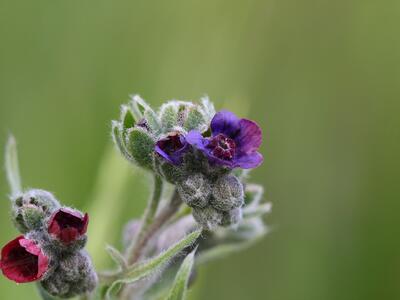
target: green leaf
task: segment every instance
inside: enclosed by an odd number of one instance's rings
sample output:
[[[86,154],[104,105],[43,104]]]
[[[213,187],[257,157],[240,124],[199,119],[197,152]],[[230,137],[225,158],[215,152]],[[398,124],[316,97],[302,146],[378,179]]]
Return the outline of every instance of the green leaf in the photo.
[[[182,300],[186,299],[186,294],[189,280],[193,266],[194,262],[194,257],[196,249],[195,249],[188,255],[187,255],[182,264],[176,276],[172,287],[166,299],[167,300]]]
[[[15,138],[11,135],[10,135],[7,142],[5,152],[5,166],[7,178],[9,184],[11,189],[11,194],[14,195],[18,194],[22,189],[20,176],[18,160],[18,156],[16,142]]]
[[[205,117],[201,111],[199,106],[195,105],[195,106],[189,108],[187,115],[187,117],[184,124],[184,128],[188,131],[193,130],[199,130],[200,132],[204,132],[208,127]]]
[[[208,96],[204,96],[206,97],[201,98],[201,102],[202,110],[203,110],[208,122],[213,118],[216,112],[213,103],[209,100]]]
[[[143,119],[144,118],[145,118],[149,127],[154,134],[159,134],[161,130],[161,125],[157,115],[154,111],[140,96],[136,95],[133,95],[130,103],[133,115],[137,123]]]
[[[156,113],[150,108],[150,109],[145,110],[144,114],[144,118],[145,118],[150,129],[154,135],[157,135],[161,133],[162,129],[161,130],[161,125],[158,117]]]
[[[144,117],[144,113],[146,109],[150,109],[150,106],[138,95],[133,95],[132,97],[131,95],[131,100],[130,104],[135,121],[138,122]]]
[[[113,260],[119,267],[122,270],[126,270],[127,268],[127,262],[123,255],[115,248],[110,245],[107,245],[106,247],[106,251],[108,252],[110,256]]]
[[[121,107],[121,114],[120,119],[122,123],[124,129],[126,129],[134,127],[135,123],[134,115],[133,114],[129,106],[123,105]]]
[[[145,168],[149,169],[153,168],[153,157],[155,143],[153,139],[149,133],[144,129],[140,127],[136,127],[130,130],[129,128],[126,138],[126,144],[128,151],[138,165]]]
[[[123,156],[130,161],[132,161],[132,157],[128,152],[125,146],[124,142],[123,131],[124,131],[123,127],[121,123],[116,121],[112,121],[112,135],[114,143],[118,146],[117,147]]]
[[[174,127],[178,126],[178,119],[179,103],[175,101],[171,101],[161,106],[159,116],[160,114],[160,120],[163,132],[167,133],[171,131]]]
[[[184,238],[157,256],[149,260],[132,266],[127,271],[122,274],[121,278],[113,282],[108,289],[106,295],[106,299],[112,299],[113,295],[119,291],[121,287],[125,284],[133,283],[143,278],[153,274],[158,271],[159,271],[168,264],[173,257],[179,253],[184,249],[189,246],[193,244],[201,234],[201,230],[197,230],[188,235]]]

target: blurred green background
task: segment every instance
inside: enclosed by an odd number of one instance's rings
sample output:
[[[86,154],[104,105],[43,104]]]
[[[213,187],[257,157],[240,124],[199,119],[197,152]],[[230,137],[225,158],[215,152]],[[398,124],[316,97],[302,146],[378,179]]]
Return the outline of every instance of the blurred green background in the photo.
[[[111,148],[110,120],[118,117],[119,105],[127,101],[130,93],[138,93],[155,106],[168,99],[197,99],[207,93],[219,109],[224,107],[255,120],[263,127],[265,164],[252,173],[254,181],[266,185],[266,198],[274,204],[273,214],[267,220],[274,231],[255,247],[202,268],[196,286],[190,294],[191,299],[267,299],[271,300],[370,299],[400,299],[400,19],[400,1],[344,0],[258,0],[147,1],[125,0],[38,0],[34,1],[0,0],[0,141],[3,146],[9,131],[18,138],[23,181],[26,187],[40,187],[53,191],[66,204],[87,210],[92,214],[90,250],[97,250],[95,258],[98,266],[107,264],[101,249],[106,241],[120,246],[119,230],[128,219],[141,213],[148,193],[145,176],[127,166]],[[4,244],[16,235],[8,216],[7,188],[3,171],[0,176],[0,193],[3,199],[0,209],[0,243]],[[0,299],[37,299],[33,285],[19,285],[0,278]],[[95,199],[99,200],[99,206],[90,205]],[[98,177],[99,169],[106,175]]]

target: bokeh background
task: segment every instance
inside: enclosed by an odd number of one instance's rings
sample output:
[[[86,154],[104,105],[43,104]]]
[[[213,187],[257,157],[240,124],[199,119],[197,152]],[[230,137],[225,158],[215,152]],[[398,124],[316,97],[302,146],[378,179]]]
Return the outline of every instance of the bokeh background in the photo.
[[[197,284],[190,294],[190,299],[345,300],[400,299],[400,6],[400,1],[348,0],[204,0],[200,1],[74,0],[0,0],[0,144],[4,145],[8,133],[12,132],[18,139],[23,180],[26,187],[40,187],[53,191],[65,203],[88,211],[92,215],[90,248],[98,266],[108,265],[102,248],[106,242],[120,245],[119,231],[128,219],[141,213],[149,190],[144,174],[130,168],[111,147],[110,120],[118,117],[119,105],[127,101],[130,93],[138,93],[155,106],[168,99],[197,99],[207,93],[219,109],[224,107],[258,121],[263,128],[265,164],[253,172],[253,180],[266,186],[266,198],[274,204],[273,214],[266,219],[273,230],[269,236],[252,248],[201,268]],[[9,209],[5,176],[0,172],[0,243],[4,244],[17,235],[8,218]],[[0,299],[37,299],[33,285],[17,285],[0,277]]]

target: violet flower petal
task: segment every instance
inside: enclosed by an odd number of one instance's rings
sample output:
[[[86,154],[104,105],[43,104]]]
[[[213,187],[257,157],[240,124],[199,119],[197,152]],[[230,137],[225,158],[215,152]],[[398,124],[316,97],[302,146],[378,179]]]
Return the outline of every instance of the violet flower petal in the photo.
[[[240,125],[240,131],[238,135],[235,139],[238,148],[240,148],[240,151],[246,153],[250,153],[258,150],[262,142],[262,133],[261,129],[258,124],[253,121],[246,119],[241,119],[239,123]]]
[[[206,139],[202,136],[200,132],[196,130],[191,130],[186,136],[186,140],[189,144],[202,151],[206,151],[206,143],[207,143]]]
[[[212,134],[213,136],[217,135],[221,133],[231,138],[235,138],[235,137],[238,133],[240,129],[240,123],[239,125],[240,120],[235,114],[231,112],[226,110],[221,110],[223,111],[218,112],[213,118],[211,122],[211,128]]]
[[[235,158],[234,161],[234,167],[239,167],[245,169],[249,169],[258,167],[263,161],[263,156],[258,152],[253,152],[249,154],[244,154]]]

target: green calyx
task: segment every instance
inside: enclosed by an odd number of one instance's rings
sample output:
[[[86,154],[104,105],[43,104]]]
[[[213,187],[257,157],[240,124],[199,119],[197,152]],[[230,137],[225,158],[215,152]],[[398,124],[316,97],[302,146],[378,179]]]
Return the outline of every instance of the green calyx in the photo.
[[[56,209],[60,207],[59,203],[52,194],[48,192],[43,190],[33,189],[21,194],[16,196],[12,201],[12,215],[13,221],[17,229],[22,233],[26,233],[32,230],[38,230],[42,228],[44,222]]]

